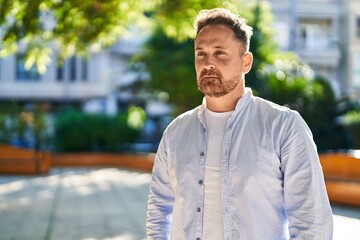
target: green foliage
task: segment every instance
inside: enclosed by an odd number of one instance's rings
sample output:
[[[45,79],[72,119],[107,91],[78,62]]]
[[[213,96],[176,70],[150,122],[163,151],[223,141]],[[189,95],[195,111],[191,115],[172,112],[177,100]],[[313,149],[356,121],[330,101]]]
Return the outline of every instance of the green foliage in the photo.
[[[10,144],[14,143],[23,146],[31,147],[35,149],[44,149],[49,147],[50,138],[49,129],[48,123],[46,119],[46,105],[42,104],[35,104],[33,107],[27,108],[15,102],[9,103],[0,103],[0,142]]]
[[[20,44],[27,48],[26,61],[26,67],[31,68],[35,63],[38,68],[38,71],[43,74],[46,70],[46,65],[50,62],[53,52],[49,47],[49,43],[55,43],[59,48],[59,60],[61,61],[75,53],[86,56],[90,47],[99,48],[108,47],[116,42],[118,38],[128,31],[129,26],[136,24],[140,25],[144,25],[145,16],[142,14],[149,8],[154,7],[157,1],[135,0],[128,1],[120,0],[109,0],[105,1],[95,0],[89,0],[85,1],[77,0],[64,0],[60,1],[46,0],[0,0],[0,24],[2,29],[0,49],[0,56],[4,57],[17,52]]]
[[[209,9],[217,7],[221,7],[233,10],[241,9],[241,5],[243,4],[238,1],[234,0],[227,1],[211,0],[165,0],[156,6],[151,12],[151,16],[156,23],[156,27],[161,29],[165,34],[166,36],[176,40],[176,41],[183,42],[193,38],[195,36],[194,31],[193,22],[196,16],[200,10],[205,9]]]
[[[196,79],[194,68],[194,61],[193,54],[194,50],[193,41],[189,40],[183,42],[179,42],[171,38],[167,37],[165,33],[159,28],[151,37],[146,44],[146,50],[142,55],[137,57],[136,61],[142,61],[146,66],[151,76],[151,80],[148,86],[150,91],[161,92],[167,92],[170,97],[169,102],[176,105],[176,109],[177,113],[185,111],[198,105],[202,98],[202,94],[197,90]]]
[[[288,61],[296,59],[294,54],[287,52],[281,52],[276,42],[274,42],[274,29],[272,28],[273,16],[272,16],[269,3],[264,1],[260,2],[255,2],[253,1],[248,4],[248,9],[244,13],[248,21],[248,24],[253,27],[253,34],[250,45],[250,51],[253,55],[253,62],[251,71],[246,76],[246,85],[252,88],[254,94],[262,96],[269,89],[266,89],[267,79],[258,74],[262,69],[274,64],[275,60],[283,60]]]
[[[31,129],[33,136],[35,140],[34,147],[36,149],[42,149],[47,148],[51,140],[51,139],[50,135],[48,131],[49,127],[48,125],[49,125],[46,119],[46,110],[45,112],[46,105],[44,105],[37,103],[34,107],[32,113]]]
[[[128,109],[128,113],[127,124],[129,127],[130,128],[138,130],[141,130],[144,126],[146,118],[146,114],[144,110],[140,107],[132,106]]]
[[[60,151],[113,151],[121,149],[121,145],[123,144],[135,142],[139,137],[145,118],[144,111],[140,108],[133,107],[127,112],[121,113],[115,116],[109,116],[101,114],[90,114],[78,112],[73,110],[62,113],[56,118],[55,125],[55,148]]]
[[[0,135],[0,142],[3,143],[10,143],[13,133],[13,125],[10,121],[11,116],[14,114],[10,113],[9,109],[15,109],[13,108],[9,108],[10,106],[6,104],[0,104],[0,130],[1,128]]]
[[[337,148],[346,148],[348,144],[346,136],[345,129],[340,125],[336,123],[336,118],[342,114],[339,108],[339,102],[336,97],[330,84],[327,80],[319,76],[313,76],[312,70],[307,66],[298,61],[291,60],[289,61],[283,61],[277,60],[275,64],[263,69],[258,73],[258,77],[264,79],[264,86],[262,87],[261,96],[267,99],[290,108],[299,112],[307,123],[312,131],[319,150],[323,150]]]
[[[120,37],[129,32],[130,28],[134,26],[148,29],[156,26],[162,28],[166,34],[179,40],[184,40],[193,36],[192,19],[200,9],[218,6],[231,7],[233,1],[222,2],[217,0],[206,1],[202,0],[111,0],[104,1],[100,0],[63,0],[59,1],[51,0],[0,0],[0,25],[2,29],[0,36],[0,58],[16,53],[19,49],[20,44],[27,49],[26,60],[26,68],[31,68],[35,63],[40,73],[44,73],[53,53],[49,44],[58,46],[58,57],[60,62],[76,53],[86,57],[91,49],[99,49],[108,47],[117,42]]]
[[[350,111],[344,115],[344,124],[346,128],[350,134],[352,139],[352,147],[358,149],[360,149],[360,111],[358,110],[356,111]]]

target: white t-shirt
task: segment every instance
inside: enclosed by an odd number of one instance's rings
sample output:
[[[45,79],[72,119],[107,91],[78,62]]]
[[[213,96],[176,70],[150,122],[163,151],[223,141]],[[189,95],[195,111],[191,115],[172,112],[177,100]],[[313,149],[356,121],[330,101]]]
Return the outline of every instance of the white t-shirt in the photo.
[[[206,157],[204,187],[205,192],[204,193],[203,232],[202,239],[211,240],[213,239],[220,240],[224,238],[222,207],[221,201],[220,172],[220,162],[222,146],[227,123],[233,111],[229,112],[219,113],[213,112],[205,108],[205,118],[207,130],[207,153]]]

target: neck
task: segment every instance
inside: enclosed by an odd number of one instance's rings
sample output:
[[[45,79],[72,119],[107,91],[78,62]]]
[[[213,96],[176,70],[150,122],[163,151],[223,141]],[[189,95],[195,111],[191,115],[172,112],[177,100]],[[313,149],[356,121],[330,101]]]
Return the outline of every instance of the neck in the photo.
[[[243,96],[245,92],[245,88],[235,88],[233,91],[221,97],[215,97],[205,96],[206,99],[207,109],[214,112],[227,112],[235,110],[235,108],[239,99]]]

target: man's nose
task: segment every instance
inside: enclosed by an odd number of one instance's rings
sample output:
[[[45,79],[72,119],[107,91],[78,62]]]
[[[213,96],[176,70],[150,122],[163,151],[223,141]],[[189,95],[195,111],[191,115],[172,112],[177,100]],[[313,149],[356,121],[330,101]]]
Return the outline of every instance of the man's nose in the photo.
[[[212,60],[210,60],[212,59],[208,57],[205,62],[204,67],[206,69],[214,69],[215,67],[215,65],[214,65]]]

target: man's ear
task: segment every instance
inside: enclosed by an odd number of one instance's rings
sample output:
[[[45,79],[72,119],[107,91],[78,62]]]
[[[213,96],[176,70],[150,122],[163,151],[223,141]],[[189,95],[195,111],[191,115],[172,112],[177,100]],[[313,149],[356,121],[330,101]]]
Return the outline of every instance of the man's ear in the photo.
[[[243,70],[246,75],[251,69],[253,60],[253,56],[251,52],[248,52],[244,54],[243,59],[244,57],[244,61]]]

